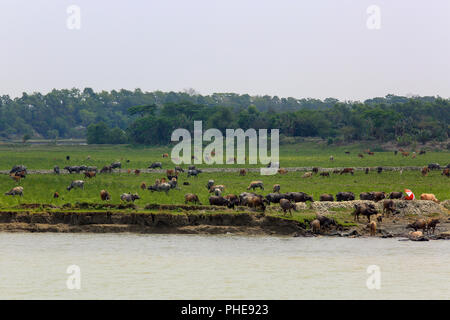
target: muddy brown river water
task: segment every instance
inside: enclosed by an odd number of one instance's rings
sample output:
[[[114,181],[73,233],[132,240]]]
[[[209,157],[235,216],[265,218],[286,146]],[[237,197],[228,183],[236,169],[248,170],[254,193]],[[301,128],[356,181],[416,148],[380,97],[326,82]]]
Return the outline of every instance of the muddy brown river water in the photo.
[[[424,242],[400,241],[396,239],[350,238],[331,238],[245,237],[230,235],[213,236],[180,235],[99,234],[21,233],[0,233],[0,299],[450,299],[450,241],[440,240]],[[368,278],[377,275],[367,273],[367,268],[373,264],[379,268],[380,289],[369,289],[366,283]],[[80,289],[69,289],[66,282],[79,274],[74,270],[79,270]],[[76,266],[71,273],[67,273],[68,266]],[[69,286],[73,288],[75,282],[71,281]]]

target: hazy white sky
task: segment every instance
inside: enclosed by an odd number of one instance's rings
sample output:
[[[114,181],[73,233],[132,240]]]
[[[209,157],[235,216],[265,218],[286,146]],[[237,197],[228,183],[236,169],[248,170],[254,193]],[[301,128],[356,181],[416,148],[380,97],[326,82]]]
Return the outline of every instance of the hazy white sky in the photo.
[[[450,96],[450,0],[308,0],[122,0],[0,0],[0,94],[19,95],[23,92],[47,92],[53,88],[91,87],[95,90],[132,89],[175,91],[192,88],[203,94],[226,92],[319,98],[332,97],[355,100],[390,94],[410,94]],[[69,5],[77,5],[81,10],[81,30],[71,30],[66,27]],[[366,22],[370,15],[366,11],[370,5],[378,5],[381,11],[381,29],[369,30]]]

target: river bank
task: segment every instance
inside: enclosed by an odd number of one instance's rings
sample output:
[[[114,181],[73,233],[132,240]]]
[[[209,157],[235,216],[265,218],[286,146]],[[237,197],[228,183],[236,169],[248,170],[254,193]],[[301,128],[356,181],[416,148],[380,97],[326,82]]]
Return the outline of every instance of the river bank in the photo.
[[[126,233],[153,234],[230,234],[247,236],[252,235],[303,237],[323,236],[336,237],[365,237],[370,235],[366,217],[362,217],[356,222],[350,212],[338,212],[328,211],[324,214],[331,218],[336,218],[337,225],[330,228],[322,228],[319,233],[313,233],[310,227],[310,223],[316,216],[309,211],[305,210],[305,219],[294,219],[288,215],[282,216],[274,212],[267,213],[257,212],[235,212],[216,208],[212,211],[205,212],[206,206],[184,206],[184,211],[176,206],[163,206],[163,211],[140,212],[127,208],[104,210],[64,210],[52,208],[28,210],[6,210],[0,211],[0,232],[22,232],[41,233],[45,232],[66,233]],[[413,229],[406,229],[407,224],[414,222],[420,216],[408,215],[385,216],[382,221],[377,223],[377,230],[376,237],[387,238],[397,237],[408,238],[408,233]],[[425,235],[425,240],[444,239],[450,239],[450,219],[448,213],[436,213],[428,216],[441,220],[434,234]],[[155,205],[146,209],[156,209]]]

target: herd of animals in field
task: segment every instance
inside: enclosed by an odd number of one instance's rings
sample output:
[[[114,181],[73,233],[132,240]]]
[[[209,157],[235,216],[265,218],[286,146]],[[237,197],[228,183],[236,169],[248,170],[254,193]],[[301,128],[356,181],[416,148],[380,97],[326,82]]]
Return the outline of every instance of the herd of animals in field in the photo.
[[[225,206],[233,210],[236,206],[246,206],[251,208],[260,209],[264,212],[272,203],[279,204],[281,210],[286,214],[296,210],[296,203],[309,201],[314,202],[313,197],[303,192],[293,192],[281,193],[281,186],[277,184],[273,185],[272,192],[264,196],[253,192],[257,189],[264,190],[264,181],[251,181],[246,191],[238,195],[232,194],[223,195],[226,187],[222,185],[216,184],[214,180],[209,180],[205,187],[209,193],[209,204],[215,206]],[[381,222],[385,213],[396,214],[400,212],[395,207],[394,199],[404,199],[404,192],[389,192],[374,191],[359,193],[359,200],[370,200],[376,202],[383,201],[383,209],[381,215],[372,203],[364,203],[355,204],[353,213],[355,220],[359,221],[360,214],[368,218],[368,227],[372,235],[376,233],[376,222],[371,220],[372,215],[376,216],[376,221]],[[178,184],[178,176],[186,170],[177,165],[175,168],[166,170],[166,177],[156,180],[152,186],[143,182],[139,187],[154,192],[168,192],[173,189],[181,190]],[[80,165],[82,166],[67,166],[63,168],[70,174],[75,173],[83,173],[86,178],[95,178],[98,172],[97,167]],[[351,201],[356,199],[353,192],[339,192],[334,196],[330,194],[321,194],[318,201]],[[407,226],[419,233],[418,228],[424,231],[434,230],[439,220],[435,219],[428,221],[419,218],[415,223]],[[336,225],[335,221],[318,213],[316,219],[310,223],[313,232],[332,225]],[[430,171],[443,169],[442,175],[450,178],[450,163],[444,169],[438,164],[432,163],[421,169],[421,174],[426,177]],[[10,172],[11,178],[17,182],[26,177],[28,169],[22,165],[15,165]],[[116,169],[120,169],[123,165],[118,161],[105,166],[100,170],[100,174],[112,173]],[[307,172],[301,177],[308,178],[318,174],[324,177],[330,177],[330,172],[326,171],[320,172],[320,168],[314,167],[311,172]],[[185,196],[185,204],[192,203],[201,205],[198,195],[188,192]],[[130,202],[140,199],[139,194],[124,193],[120,195],[121,201]],[[23,196],[25,189],[21,186],[16,186],[4,195]],[[73,180],[66,190],[70,191],[77,188],[83,189],[85,182],[81,180]],[[354,175],[355,168],[345,168],[343,169],[334,169],[331,173],[340,175],[345,174]],[[202,170],[190,165],[187,170],[187,177],[198,177]],[[419,196],[421,200],[429,200],[440,203],[434,194],[423,193]],[[111,200],[111,196],[107,190],[100,190],[100,198],[103,202]],[[152,169],[163,169],[162,162],[154,162],[147,168]],[[138,175],[142,172],[138,169],[132,170],[128,168],[128,173]],[[277,172],[282,175],[288,173],[288,169],[280,168]],[[60,168],[56,165],[52,171],[56,174],[61,174]],[[240,169],[239,176],[246,176],[247,169]],[[383,168],[377,166],[376,172],[381,175]],[[55,191],[53,197],[59,198],[59,192]],[[409,156],[408,152],[402,151],[402,156]],[[363,171],[368,174],[371,169],[367,168]],[[190,183],[187,181],[182,184],[189,187]],[[367,155],[374,155],[374,153],[367,150]],[[169,154],[163,154],[163,158],[167,158]],[[331,156],[329,160],[333,161],[335,157]],[[70,161],[70,155],[65,158]],[[357,157],[364,157],[361,153]],[[269,163],[268,168],[273,164]]]

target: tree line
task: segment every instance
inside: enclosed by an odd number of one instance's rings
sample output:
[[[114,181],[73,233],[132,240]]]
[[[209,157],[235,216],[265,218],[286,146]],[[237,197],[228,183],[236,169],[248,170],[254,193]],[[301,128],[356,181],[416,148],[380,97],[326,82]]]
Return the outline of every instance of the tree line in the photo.
[[[170,143],[171,132],[178,128],[185,128],[193,132],[193,120],[202,120],[204,129],[215,128],[223,131],[228,128],[280,129],[280,134],[289,137],[320,137],[326,139],[331,143],[335,141],[352,141],[373,139],[381,141],[394,141],[406,145],[415,141],[424,142],[432,140],[442,141],[450,137],[450,100],[437,97],[405,97],[392,95],[363,101],[348,101],[342,102],[332,98],[322,99],[308,99],[282,98],[274,96],[252,96],[244,94],[226,93],[219,93],[203,96],[194,91],[180,92],[144,92],[139,89],[132,91],[127,90],[94,92],[90,87],[85,89],[54,90],[44,95],[40,93],[24,94],[20,97],[12,99],[5,95],[0,97],[0,137],[5,138],[29,136],[49,139],[64,138],[87,138],[88,143],[126,143],[156,145],[165,145]]]

